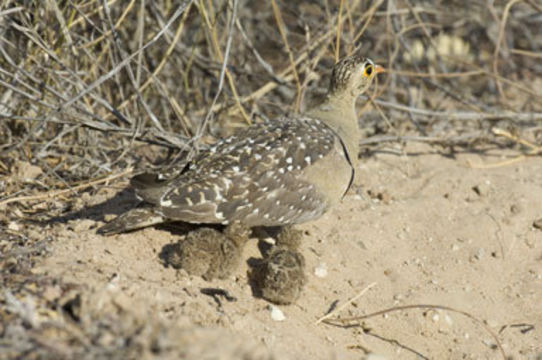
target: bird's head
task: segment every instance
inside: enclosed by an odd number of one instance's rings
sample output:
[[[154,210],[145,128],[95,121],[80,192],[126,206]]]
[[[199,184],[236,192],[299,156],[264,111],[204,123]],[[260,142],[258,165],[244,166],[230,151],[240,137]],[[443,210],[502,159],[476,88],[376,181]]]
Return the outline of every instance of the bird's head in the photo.
[[[354,55],[343,58],[334,66],[331,78],[329,93],[340,96],[349,95],[356,98],[367,90],[371,84],[376,74],[386,71],[381,65],[375,65],[373,61],[358,54],[354,54]]]

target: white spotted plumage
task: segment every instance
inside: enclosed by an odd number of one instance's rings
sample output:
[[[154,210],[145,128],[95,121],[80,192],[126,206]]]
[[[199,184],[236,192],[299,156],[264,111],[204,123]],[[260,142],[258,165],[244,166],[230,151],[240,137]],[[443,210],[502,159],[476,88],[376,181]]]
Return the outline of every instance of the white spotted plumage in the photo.
[[[326,208],[325,199],[307,182],[300,178],[303,169],[312,164],[312,159],[325,156],[340,140],[332,130],[319,120],[304,116],[295,116],[274,121],[257,124],[243,130],[237,135],[221,140],[209,150],[201,152],[183,172],[159,185],[162,189],[159,200],[146,196],[145,189],[140,190],[136,186],[136,192],[146,201],[156,206],[156,211],[167,219],[198,223],[228,223],[232,221],[242,221],[250,226],[271,226],[297,223],[310,220],[322,214]]]

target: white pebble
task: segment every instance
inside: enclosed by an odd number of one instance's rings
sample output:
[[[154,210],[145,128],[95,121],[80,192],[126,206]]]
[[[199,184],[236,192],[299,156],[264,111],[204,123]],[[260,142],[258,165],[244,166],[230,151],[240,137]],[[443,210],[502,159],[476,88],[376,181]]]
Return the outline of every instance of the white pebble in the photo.
[[[327,277],[328,273],[327,267],[325,263],[322,263],[315,267],[314,272],[315,276],[320,277],[318,278],[323,278]]]
[[[281,309],[273,305],[270,305],[269,308],[271,312],[271,318],[275,321],[284,321],[286,318],[284,314]]]
[[[488,339],[486,339],[482,341],[487,347],[491,347],[490,348],[495,346],[494,342]]]
[[[8,227],[9,230],[15,231],[19,231],[20,229],[20,227],[18,223],[11,221],[13,222],[9,222]]]

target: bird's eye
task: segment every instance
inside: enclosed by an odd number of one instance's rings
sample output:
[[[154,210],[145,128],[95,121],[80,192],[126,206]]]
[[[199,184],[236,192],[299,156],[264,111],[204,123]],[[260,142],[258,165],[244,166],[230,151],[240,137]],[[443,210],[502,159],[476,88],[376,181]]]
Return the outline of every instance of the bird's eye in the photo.
[[[364,71],[364,75],[368,77],[369,76],[373,73],[373,66],[371,65],[367,65],[369,66],[366,66]]]

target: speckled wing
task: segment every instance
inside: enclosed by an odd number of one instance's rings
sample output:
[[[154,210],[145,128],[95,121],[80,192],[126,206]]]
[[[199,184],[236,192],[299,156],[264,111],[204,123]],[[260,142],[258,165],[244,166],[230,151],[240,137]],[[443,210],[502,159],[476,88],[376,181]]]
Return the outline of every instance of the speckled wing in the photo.
[[[300,223],[319,217],[326,209],[328,205],[326,199],[310,181],[303,178],[303,172],[338,148],[343,149],[341,141],[331,129],[317,119],[299,116],[254,125],[233,136],[220,141],[207,151],[203,152],[181,173],[175,178],[162,183],[152,182],[146,187],[142,184],[135,190],[139,194],[145,194],[144,199],[156,206],[155,211],[170,220],[177,220],[194,223],[220,223],[227,224],[238,219],[249,226],[270,226]]]

